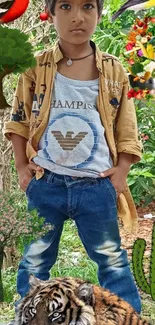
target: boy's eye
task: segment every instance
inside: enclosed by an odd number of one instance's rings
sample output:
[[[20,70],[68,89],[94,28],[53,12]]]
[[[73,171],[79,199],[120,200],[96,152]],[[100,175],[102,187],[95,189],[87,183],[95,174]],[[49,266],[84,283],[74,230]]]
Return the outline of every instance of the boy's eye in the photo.
[[[68,10],[72,7],[68,4],[62,4],[60,8],[64,10]]]
[[[87,9],[89,10],[95,7],[93,5],[88,3],[89,4],[85,4],[84,7],[84,9]]]

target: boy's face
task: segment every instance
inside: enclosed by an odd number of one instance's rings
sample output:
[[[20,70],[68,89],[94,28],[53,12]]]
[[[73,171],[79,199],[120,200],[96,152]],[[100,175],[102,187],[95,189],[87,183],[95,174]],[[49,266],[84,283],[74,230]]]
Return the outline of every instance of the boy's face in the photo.
[[[98,9],[96,0],[57,0],[55,8],[54,16],[46,10],[51,18],[60,39],[68,42],[68,43],[76,45],[81,44],[89,40],[94,32],[96,28],[96,26],[99,21]]]

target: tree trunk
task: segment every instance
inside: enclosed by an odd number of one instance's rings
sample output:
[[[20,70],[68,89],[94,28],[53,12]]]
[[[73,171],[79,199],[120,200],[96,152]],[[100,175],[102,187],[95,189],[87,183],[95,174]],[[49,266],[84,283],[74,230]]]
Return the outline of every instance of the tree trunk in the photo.
[[[4,137],[2,132],[4,125],[4,124],[10,117],[10,110],[9,108],[5,108],[7,109],[0,110],[0,191],[10,191],[11,183],[10,163],[12,156],[12,146],[10,142]]]
[[[0,110],[3,109],[10,107],[10,106],[7,102],[4,96],[3,91],[3,77],[0,73]]]
[[[2,277],[2,271],[3,261],[4,251],[2,246],[1,245],[0,243],[0,302],[3,302],[4,300],[3,288]]]
[[[0,109],[0,191],[9,192],[10,192],[11,188],[11,171],[10,164],[12,157],[12,146],[10,142],[4,137],[2,132],[4,124],[4,123],[10,119],[10,108],[5,108],[4,110]],[[2,301],[4,297],[3,298],[2,284],[1,271],[4,266],[4,261],[7,266],[7,267],[12,265],[12,260],[11,258],[10,249],[6,247],[2,249],[1,245],[0,248],[0,301]],[[4,255],[4,251],[5,249],[5,254]]]

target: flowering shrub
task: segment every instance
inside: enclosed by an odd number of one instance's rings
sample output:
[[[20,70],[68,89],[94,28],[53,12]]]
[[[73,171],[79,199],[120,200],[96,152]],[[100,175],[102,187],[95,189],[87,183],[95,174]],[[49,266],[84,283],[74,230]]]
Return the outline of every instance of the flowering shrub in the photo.
[[[25,207],[23,210],[23,200],[21,205],[17,202],[17,197],[13,196],[9,196],[9,193],[0,192],[0,303],[4,300],[3,288],[2,279],[2,275],[1,275],[3,263],[4,249],[6,246],[10,246],[14,243],[18,242],[18,244],[23,242],[27,244],[28,243],[33,240],[36,240],[41,237],[45,235],[48,231],[52,229],[52,225],[44,223],[44,217],[38,217],[37,213],[35,210],[30,213],[26,212]]]
[[[33,239],[37,239],[40,237],[45,235],[48,231],[52,229],[52,226],[49,224],[44,224],[44,217],[38,217],[37,213],[35,210],[30,213],[26,212],[24,208],[23,212],[20,208],[20,212],[14,204],[14,197],[10,197],[2,192],[0,192],[0,246],[3,247],[12,245],[12,242],[22,238],[27,243]]]
[[[149,136],[143,133],[141,133],[141,136],[140,134],[142,141],[146,141],[149,140]]]
[[[132,27],[128,35],[127,40],[126,48],[127,52],[125,53],[129,71],[132,76],[134,76],[134,81],[139,81],[143,83],[149,79],[150,77],[155,78],[155,17],[145,16],[144,19],[136,18],[135,22]]]

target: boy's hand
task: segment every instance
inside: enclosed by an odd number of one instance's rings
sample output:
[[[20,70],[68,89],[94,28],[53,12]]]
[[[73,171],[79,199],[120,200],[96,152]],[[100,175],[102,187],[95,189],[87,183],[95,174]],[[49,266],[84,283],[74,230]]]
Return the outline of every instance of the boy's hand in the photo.
[[[129,170],[128,168],[125,169],[118,165],[118,166],[111,168],[107,170],[100,174],[101,177],[106,178],[104,177],[109,177],[116,191],[117,196],[119,196],[122,192],[124,189],[125,183]]]
[[[119,153],[118,156],[118,162],[117,166],[109,169],[100,174],[101,177],[109,177],[116,191],[117,196],[118,196],[123,192],[125,185],[126,179],[130,169],[130,167],[132,163],[132,154],[124,153]]]
[[[31,163],[24,165],[23,165],[19,168],[17,169],[19,180],[19,185],[21,189],[25,192],[28,185],[31,180],[34,176],[36,172],[37,171],[41,171],[44,169],[32,162]]]

